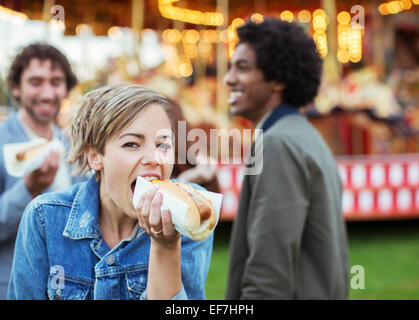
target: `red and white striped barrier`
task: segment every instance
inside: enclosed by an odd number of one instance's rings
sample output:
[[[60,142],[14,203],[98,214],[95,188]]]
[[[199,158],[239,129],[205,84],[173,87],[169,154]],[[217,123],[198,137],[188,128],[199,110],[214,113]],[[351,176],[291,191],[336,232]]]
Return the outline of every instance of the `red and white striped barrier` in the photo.
[[[343,211],[344,215],[348,220],[367,219],[394,218],[419,217],[419,155],[368,156],[338,159],[338,166],[342,181],[344,190],[343,195]]]
[[[363,156],[337,157],[337,163],[343,186],[343,213],[346,220],[361,220],[419,218],[419,154],[409,154],[405,155]],[[224,198],[221,216],[221,220],[233,220],[237,211],[243,174],[243,168],[239,165],[219,165],[218,177]]]
[[[233,220],[237,212],[240,193],[241,186],[243,178],[243,165],[219,165],[218,168],[217,174],[221,191],[224,195],[223,200],[220,219],[223,220]]]

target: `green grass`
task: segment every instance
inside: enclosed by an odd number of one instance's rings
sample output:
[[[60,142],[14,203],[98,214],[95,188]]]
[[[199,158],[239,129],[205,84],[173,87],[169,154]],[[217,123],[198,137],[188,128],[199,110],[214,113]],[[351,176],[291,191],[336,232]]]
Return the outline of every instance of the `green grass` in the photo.
[[[363,265],[365,272],[365,289],[350,290],[350,299],[419,299],[419,225],[418,221],[392,221],[384,222],[349,224],[348,229],[350,244],[350,253],[351,265]]]
[[[389,299],[419,299],[419,221],[356,222],[348,223],[348,230],[350,254],[350,266],[360,265],[364,268],[365,282],[365,289],[350,289],[349,298],[362,300]],[[228,266],[228,242],[230,234],[231,223],[223,222],[217,226],[215,236],[213,254],[206,286],[206,293],[207,299],[224,300]],[[350,277],[356,277],[355,272]]]
[[[229,237],[230,235],[231,223],[224,222],[217,225],[216,231],[214,237],[214,244],[212,257],[209,271],[206,284],[206,298],[212,300],[221,300],[225,298],[225,292],[227,279],[228,265],[229,254],[228,247]]]

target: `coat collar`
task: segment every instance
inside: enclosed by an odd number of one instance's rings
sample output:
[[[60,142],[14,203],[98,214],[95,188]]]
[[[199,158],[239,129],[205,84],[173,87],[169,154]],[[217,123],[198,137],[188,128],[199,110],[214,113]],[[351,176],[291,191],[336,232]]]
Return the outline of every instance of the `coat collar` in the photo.
[[[288,115],[296,114],[300,114],[299,109],[291,105],[284,103],[282,103],[274,109],[271,113],[262,124],[262,130],[265,132],[278,121],[282,118]]]
[[[100,235],[99,222],[99,205],[100,201],[99,194],[99,183],[93,174],[86,183],[82,184],[75,196],[73,202],[66,226],[63,232],[63,236],[76,240],[90,238],[95,238]]]

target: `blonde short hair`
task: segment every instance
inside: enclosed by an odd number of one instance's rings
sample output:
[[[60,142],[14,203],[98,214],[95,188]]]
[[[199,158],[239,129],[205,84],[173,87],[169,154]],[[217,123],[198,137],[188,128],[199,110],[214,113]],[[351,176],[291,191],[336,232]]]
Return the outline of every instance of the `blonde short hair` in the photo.
[[[104,154],[105,144],[134,120],[139,113],[152,104],[157,104],[163,107],[168,115],[173,127],[170,102],[166,97],[152,90],[140,85],[125,84],[123,85],[109,86],[94,90],[85,95],[84,99],[79,109],[75,115],[70,129],[71,137],[71,146],[68,161],[72,164],[77,164],[76,169],[76,173],[82,174],[90,170],[86,153],[86,147],[92,148],[101,154]]]

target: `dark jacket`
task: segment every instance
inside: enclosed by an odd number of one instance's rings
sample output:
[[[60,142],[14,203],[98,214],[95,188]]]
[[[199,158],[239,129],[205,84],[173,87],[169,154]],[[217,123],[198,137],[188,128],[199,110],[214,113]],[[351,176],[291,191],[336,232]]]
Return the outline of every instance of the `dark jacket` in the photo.
[[[230,261],[226,299],[346,299],[348,295],[349,269],[347,235],[341,207],[342,187],[335,160],[321,136],[303,115],[293,114],[281,118],[265,131],[263,137],[263,161],[262,172],[258,175],[244,175],[238,211],[234,224],[230,244]]]

